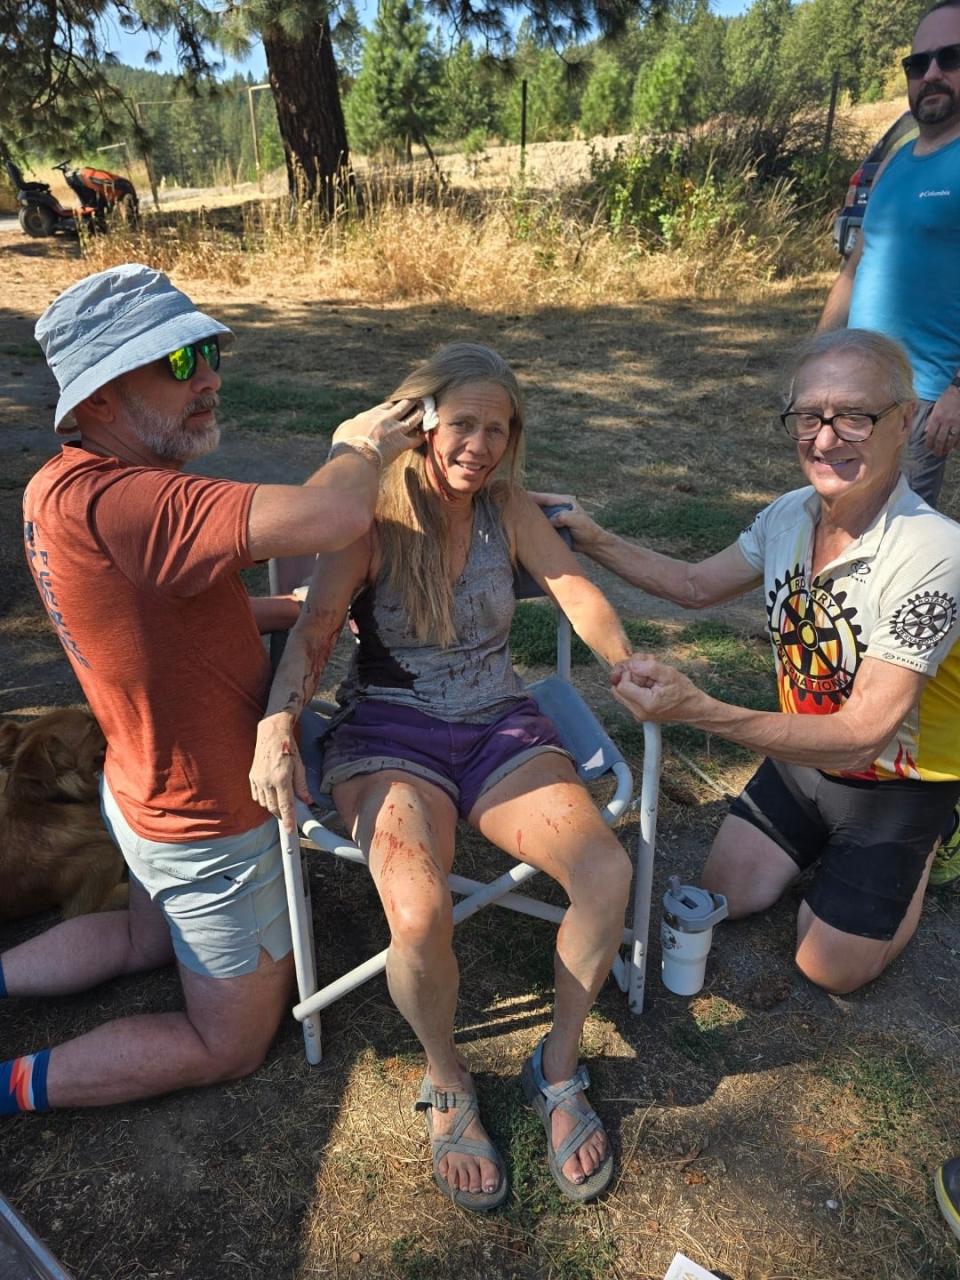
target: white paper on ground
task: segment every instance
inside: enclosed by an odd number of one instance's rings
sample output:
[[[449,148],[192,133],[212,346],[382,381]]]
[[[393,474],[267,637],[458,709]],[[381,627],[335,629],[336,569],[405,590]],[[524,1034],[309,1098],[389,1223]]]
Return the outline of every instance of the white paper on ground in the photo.
[[[678,1252],[674,1257],[663,1280],[716,1280],[710,1272],[691,1260],[683,1254]]]

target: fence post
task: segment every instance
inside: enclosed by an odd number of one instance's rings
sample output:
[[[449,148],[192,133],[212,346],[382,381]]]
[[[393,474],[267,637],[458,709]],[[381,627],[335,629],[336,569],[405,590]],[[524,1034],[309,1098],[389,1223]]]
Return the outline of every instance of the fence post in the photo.
[[[255,169],[259,190],[263,191],[263,186],[259,151],[257,127],[253,99],[253,87],[248,85],[247,92]]]
[[[521,84],[521,121],[520,144],[520,172],[522,180],[525,170],[526,129],[527,119],[527,99],[528,83],[526,79],[522,79]]]
[[[142,153],[147,173],[155,208],[160,210],[160,204],[157,185],[149,145],[143,144]],[[135,115],[141,131],[145,132],[141,102],[135,100],[134,105]]]

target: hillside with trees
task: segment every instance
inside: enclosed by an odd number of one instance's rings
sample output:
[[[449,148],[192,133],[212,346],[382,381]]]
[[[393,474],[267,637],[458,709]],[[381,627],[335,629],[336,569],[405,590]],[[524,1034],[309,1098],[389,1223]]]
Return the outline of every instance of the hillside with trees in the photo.
[[[825,104],[836,72],[840,91],[851,102],[874,100],[902,90],[898,61],[924,0],[755,0],[742,15],[727,19],[712,12],[708,0],[668,0],[665,5],[635,3],[618,31],[600,40],[585,9],[568,25],[545,26],[551,10],[542,0],[511,33],[504,25],[468,39],[437,20],[434,0],[383,0],[369,30],[360,27],[352,0],[339,10],[325,10],[346,128],[337,154],[411,156],[413,145],[478,150],[489,141],[519,141],[521,81],[527,81],[527,141],[683,130],[723,114],[758,121]],[[0,73],[9,72],[0,99],[0,125],[5,143],[21,155],[39,157],[53,144],[89,158],[97,146],[126,142],[132,155],[149,146],[158,178],[191,186],[256,177],[247,92],[251,76],[213,79],[215,49],[243,52],[251,32],[200,26],[192,34],[181,33],[182,74],[174,75],[98,62],[86,94],[65,74],[56,98],[30,91],[23,81],[29,71],[0,50]],[[289,95],[309,96],[313,88],[279,82],[271,71],[273,91],[252,96],[263,168],[304,163],[290,136]],[[28,42],[43,34],[38,19],[22,31]],[[549,38],[577,29],[581,39],[558,44]],[[169,18],[163,4],[153,7],[156,28]],[[308,5],[287,5],[305,21]],[[305,174],[305,189],[313,191],[315,175]],[[260,26],[267,25],[266,4],[261,4]]]

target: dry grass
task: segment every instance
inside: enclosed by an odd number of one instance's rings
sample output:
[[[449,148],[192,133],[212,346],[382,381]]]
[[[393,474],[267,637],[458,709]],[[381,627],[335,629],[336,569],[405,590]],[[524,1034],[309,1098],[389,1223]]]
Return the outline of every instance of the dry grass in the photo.
[[[817,266],[830,266],[828,222],[806,219],[795,210],[790,190],[782,185],[753,194],[748,218],[739,226],[719,225],[716,234],[684,239],[683,220],[673,235],[678,247],[642,245],[635,237],[612,234],[594,205],[586,206],[575,194],[589,178],[593,156],[610,157],[629,137],[535,144],[528,149],[525,177],[521,186],[519,147],[489,147],[478,163],[455,154],[440,157],[444,188],[423,156],[410,167],[393,169],[358,159],[355,178],[364,213],[323,223],[308,205],[290,210],[283,169],[265,176],[265,199],[251,182],[205,192],[167,189],[159,216],[147,209],[142,232],[126,230],[84,244],[85,259],[92,270],[123,261],[144,260],[170,271],[237,286],[270,277],[273,263],[283,261],[286,275],[301,276],[331,294],[386,302],[435,301],[520,313],[556,303],[579,308],[609,299],[629,303],[651,298],[757,296],[776,278],[792,278]],[[902,112],[902,102],[887,102],[847,108],[840,116],[847,126],[876,137]],[[227,217],[213,206],[228,205]]]
[[[240,286],[270,277],[276,262],[283,261],[285,278],[302,277],[330,294],[388,302],[435,301],[523,314],[544,306],[585,307],[612,299],[625,304],[651,298],[751,296],[767,287],[775,276],[814,259],[824,239],[823,227],[801,225],[783,188],[776,188],[755,202],[750,225],[729,230],[694,246],[651,250],[630,234],[614,235],[598,211],[569,195],[534,193],[524,190],[479,194],[439,191],[430,177],[382,172],[359,183],[363,212],[322,221],[309,205],[291,210],[286,199],[246,203],[227,213],[210,210],[145,218],[141,229],[118,228],[112,235],[85,240],[82,251],[89,270],[135,259],[196,278]]]

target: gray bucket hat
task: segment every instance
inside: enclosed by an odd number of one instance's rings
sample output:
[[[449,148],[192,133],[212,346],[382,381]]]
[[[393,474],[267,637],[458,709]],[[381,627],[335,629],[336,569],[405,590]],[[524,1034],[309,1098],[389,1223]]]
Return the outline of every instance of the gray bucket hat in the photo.
[[[219,334],[223,346],[234,338],[228,327],[197,310],[187,295],[175,288],[164,273],[143,264],[128,263],[85,277],[58,296],[39,319],[33,332],[62,391],[55,412],[55,431],[67,434],[75,428],[66,420],[80,402],[118,376],[148,364],[185,345]]]

